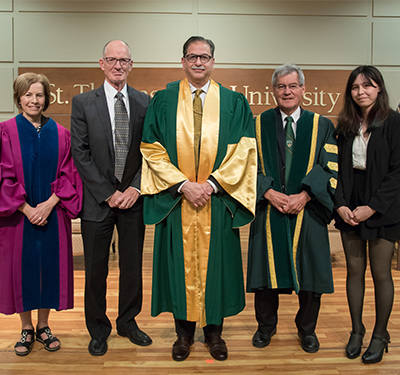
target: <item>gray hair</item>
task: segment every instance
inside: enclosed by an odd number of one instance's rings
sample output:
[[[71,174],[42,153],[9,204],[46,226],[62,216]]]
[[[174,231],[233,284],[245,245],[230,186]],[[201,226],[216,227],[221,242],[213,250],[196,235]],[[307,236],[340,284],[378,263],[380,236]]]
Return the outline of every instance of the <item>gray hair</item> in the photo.
[[[120,40],[109,40],[111,41],[107,42],[103,48],[102,55],[103,58],[107,56],[105,56],[106,50],[109,44],[115,41],[119,41],[126,45],[129,51],[129,55],[130,57],[132,56],[131,53],[131,49],[129,45],[124,41]]]
[[[296,72],[298,76],[298,82],[302,87],[305,83],[305,79],[303,71],[296,65],[292,64],[284,64],[280,66],[274,71],[274,72],[272,76],[272,85],[275,87],[277,83],[278,79],[278,78],[286,76],[294,72]]]

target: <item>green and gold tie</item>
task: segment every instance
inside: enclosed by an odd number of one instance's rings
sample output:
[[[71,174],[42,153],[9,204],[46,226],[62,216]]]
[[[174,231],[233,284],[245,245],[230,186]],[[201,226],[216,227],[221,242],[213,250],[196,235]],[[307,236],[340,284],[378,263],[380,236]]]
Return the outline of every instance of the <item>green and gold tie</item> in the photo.
[[[295,139],[294,133],[292,125],[293,119],[291,116],[287,116],[285,120],[287,121],[285,128],[285,147],[286,151],[285,162],[285,183],[287,184],[288,182],[293,153],[294,153]]]

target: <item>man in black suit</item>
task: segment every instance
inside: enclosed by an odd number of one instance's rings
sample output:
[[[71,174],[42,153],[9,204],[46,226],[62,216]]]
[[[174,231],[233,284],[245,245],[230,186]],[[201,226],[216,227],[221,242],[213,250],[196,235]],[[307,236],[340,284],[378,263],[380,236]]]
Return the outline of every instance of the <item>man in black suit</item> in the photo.
[[[118,244],[120,273],[119,288],[119,310],[116,322],[118,334],[128,338],[135,344],[143,346],[150,345],[153,340],[138,328],[135,318],[141,310],[142,300],[142,261],[144,234],[145,229],[143,221],[143,202],[140,196],[141,162],[140,145],[144,118],[150,100],[149,96],[127,86],[127,78],[132,68],[131,51],[127,44],[119,40],[113,40],[105,45],[99,64],[105,75],[105,83],[97,89],[75,96],[72,101],[71,126],[71,145],[73,159],[84,184],[83,208],[80,215],[85,259],[85,316],[87,328],[92,338],[88,347],[90,354],[96,356],[105,354],[107,350],[107,339],[111,332],[112,326],[106,314],[106,282],[108,271],[109,249],[115,224],[117,228],[119,240]]]

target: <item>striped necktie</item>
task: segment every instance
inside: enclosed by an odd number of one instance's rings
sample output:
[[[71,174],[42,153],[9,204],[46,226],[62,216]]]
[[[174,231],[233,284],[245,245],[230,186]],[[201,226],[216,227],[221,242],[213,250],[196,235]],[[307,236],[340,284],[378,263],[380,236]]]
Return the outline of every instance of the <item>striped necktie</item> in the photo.
[[[129,127],[129,120],[126,108],[123,100],[123,96],[121,92],[118,92],[116,95],[117,100],[115,104],[115,175],[117,179],[121,182],[125,166],[128,149]]]

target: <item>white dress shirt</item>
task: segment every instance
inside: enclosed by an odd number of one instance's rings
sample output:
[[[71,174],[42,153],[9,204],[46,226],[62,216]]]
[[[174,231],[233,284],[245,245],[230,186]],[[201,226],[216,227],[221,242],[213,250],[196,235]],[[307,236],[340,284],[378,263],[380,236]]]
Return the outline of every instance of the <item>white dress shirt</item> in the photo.
[[[289,116],[291,116],[293,120],[292,124],[292,128],[294,133],[295,138],[296,137],[297,125],[297,123],[299,119],[301,114],[301,110],[300,106]],[[280,111],[282,118],[283,128],[285,131],[286,121],[286,117],[289,117],[285,113],[280,110]]]
[[[110,117],[112,131],[113,141],[115,147],[115,104],[117,100],[116,95],[119,92],[105,79],[104,86],[105,94],[109,113]],[[123,100],[128,114],[128,120],[130,117],[130,112],[128,95],[126,83],[121,92],[123,96]]]
[[[371,136],[370,132],[367,139],[365,139],[362,132],[362,127],[360,124],[359,133],[355,138],[353,142],[352,150],[353,168],[361,170],[366,170],[367,149],[369,140]]]
[[[202,106],[204,106],[204,102],[210,85],[210,80],[201,88],[202,92],[200,93],[200,97],[202,101]],[[194,87],[190,82],[189,84],[192,94],[192,100],[194,100],[195,94],[198,89]]]

